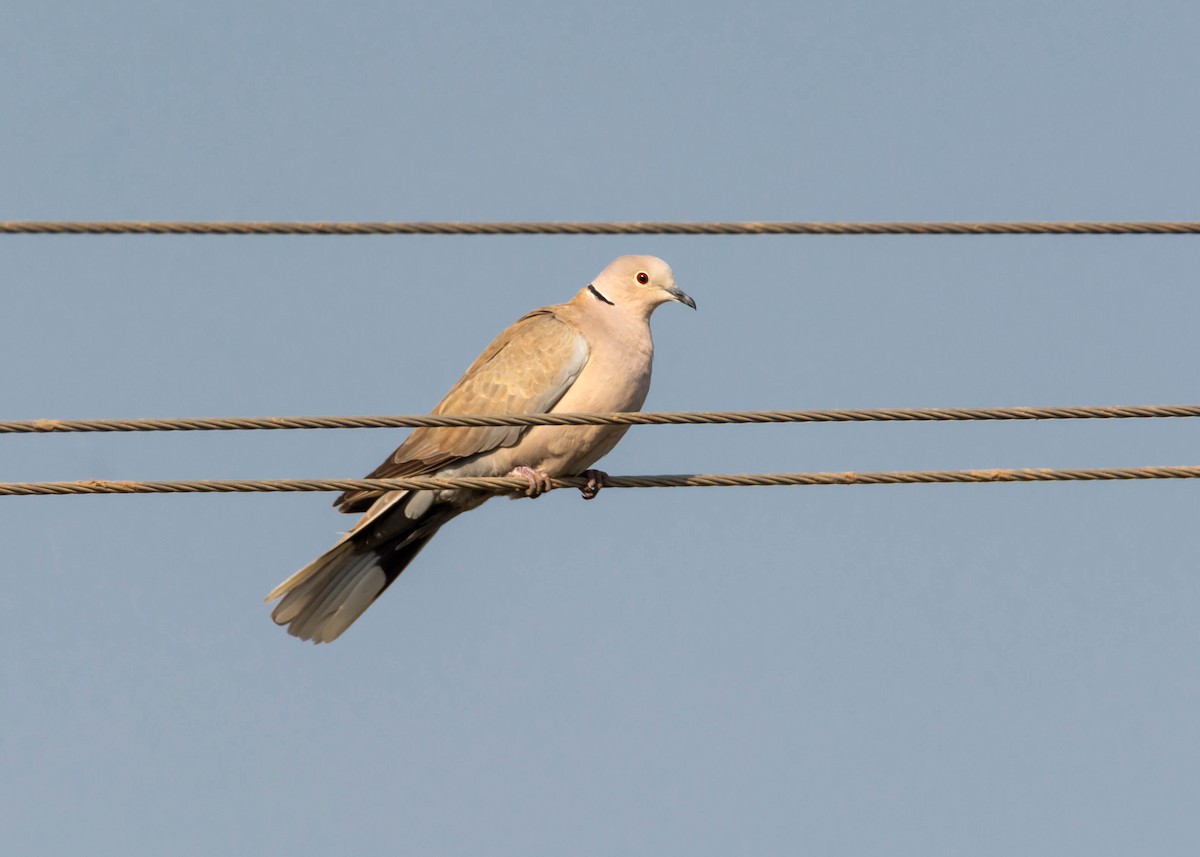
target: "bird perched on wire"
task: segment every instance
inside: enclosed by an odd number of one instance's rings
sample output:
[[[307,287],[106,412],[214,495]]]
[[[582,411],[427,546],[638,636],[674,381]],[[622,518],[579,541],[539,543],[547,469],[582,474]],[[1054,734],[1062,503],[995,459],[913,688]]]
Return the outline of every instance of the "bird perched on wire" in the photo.
[[[624,256],[613,261],[569,302],[533,310],[504,331],[481,354],[431,413],[436,414],[525,414],[639,411],[650,386],[653,347],[649,319],[656,307],[673,300],[695,309],[695,301],[677,286],[668,263],[653,256]],[[492,494],[457,488],[448,490],[348,491],[334,502],[342,513],[366,513],[335,546],[275,588],[265,600],[282,599],[272,612],[272,619],[299,638],[319,643],[334,641],[385,591],[443,525],[459,514],[482,505]],[[548,490],[550,477],[587,476],[584,499],[592,499],[604,484],[605,474],[589,468],[615,446],[629,426],[447,427],[419,428],[367,478],[519,476],[528,480],[526,495],[533,498]]]

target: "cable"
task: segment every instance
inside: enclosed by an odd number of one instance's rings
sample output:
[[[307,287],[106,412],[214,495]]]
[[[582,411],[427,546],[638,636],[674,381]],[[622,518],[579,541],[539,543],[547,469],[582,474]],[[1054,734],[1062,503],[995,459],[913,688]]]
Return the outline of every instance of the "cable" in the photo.
[[[402,222],[110,221],[0,221],[0,234],[270,235],[718,235],[1069,235],[1200,234],[1200,222],[1145,221],[1087,222],[1044,221],[1034,222],[522,222]]]
[[[609,477],[605,485],[611,488],[725,487],[760,487],[817,485],[851,485],[1095,481],[1114,481],[1200,478],[1200,466],[1081,469],[1014,469],[919,471],[739,474],[703,474]],[[315,492],[358,490],[384,491],[406,489],[422,490],[463,488],[498,493],[524,492],[528,484],[524,478],[500,477],[451,478],[423,477],[400,479],[331,479],[146,481],[142,482],[97,480],[57,482],[0,483],[0,496],[109,494]],[[581,477],[551,479],[553,488],[582,488],[588,481]]]
[[[841,422],[1018,421],[1064,419],[1128,419],[1200,417],[1200,405],[1153,405],[1139,406],[864,409],[760,411],[633,412],[597,414],[558,413],[552,414],[372,416],[143,419],[111,419],[0,421],[0,433],[22,433],[201,431],[497,426],[666,425],[797,423]]]

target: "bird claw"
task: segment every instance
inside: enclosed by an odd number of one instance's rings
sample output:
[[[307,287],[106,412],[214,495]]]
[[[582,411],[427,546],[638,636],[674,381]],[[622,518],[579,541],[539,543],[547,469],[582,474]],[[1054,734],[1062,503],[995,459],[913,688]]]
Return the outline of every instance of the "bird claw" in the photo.
[[[529,483],[524,495],[534,500],[543,493],[550,491],[552,487],[550,477],[545,474],[526,466],[522,465],[513,468],[506,476],[513,477],[524,477]]]
[[[584,500],[592,500],[599,494],[602,488],[607,486],[608,482],[608,474],[600,470],[588,469],[581,475],[588,479],[587,484],[579,489],[582,495]]]

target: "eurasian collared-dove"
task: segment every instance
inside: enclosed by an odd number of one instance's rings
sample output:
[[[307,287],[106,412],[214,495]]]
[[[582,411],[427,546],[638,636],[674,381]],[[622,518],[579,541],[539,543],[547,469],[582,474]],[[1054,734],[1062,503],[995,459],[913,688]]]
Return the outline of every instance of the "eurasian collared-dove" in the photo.
[[[646,255],[618,257],[568,303],[533,310],[500,334],[475,361],[432,413],[499,414],[636,411],[642,407],[650,385],[653,348],[649,319],[656,306],[674,300],[695,308],[695,301],[676,286],[671,269],[663,260]],[[354,491],[342,494],[334,504],[344,513],[366,513],[334,547],[275,588],[265,601],[282,598],[271,617],[295,636],[320,643],[334,641],[382,594],[442,526],[459,514],[482,505],[492,494],[465,490],[400,490],[385,493]],[[418,428],[369,478],[397,478],[419,476],[523,476],[529,483],[528,495],[534,497],[546,490],[548,477],[587,475],[590,483],[583,495],[590,500],[603,484],[604,474],[587,469],[615,446],[629,426]]]

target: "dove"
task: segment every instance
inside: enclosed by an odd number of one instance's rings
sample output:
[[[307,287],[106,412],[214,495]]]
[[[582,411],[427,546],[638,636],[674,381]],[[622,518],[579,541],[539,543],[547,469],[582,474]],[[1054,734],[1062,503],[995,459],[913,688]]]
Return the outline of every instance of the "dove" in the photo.
[[[650,387],[653,351],[649,317],[657,307],[672,300],[696,309],[695,301],[677,286],[670,266],[652,255],[618,257],[568,302],[531,311],[501,333],[470,366],[431,413],[436,414],[524,414],[640,411]],[[267,603],[280,599],[271,616],[292,635],[318,644],[335,641],[391,585],[443,525],[496,495],[486,491],[446,490],[347,491],[333,503],[343,513],[362,513],[362,517],[331,549],[276,587],[265,599]],[[617,445],[629,426],[418,427],[368,478],[516,476],[527,479],[526,497],[536,497],[548,489],[551,477],[586,476],[583,498],[592,500],[603,486],[606,474],[590,468]]]

